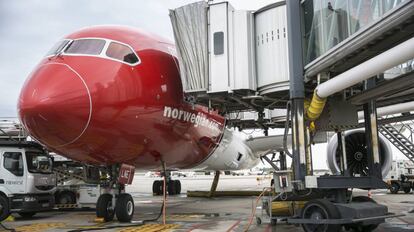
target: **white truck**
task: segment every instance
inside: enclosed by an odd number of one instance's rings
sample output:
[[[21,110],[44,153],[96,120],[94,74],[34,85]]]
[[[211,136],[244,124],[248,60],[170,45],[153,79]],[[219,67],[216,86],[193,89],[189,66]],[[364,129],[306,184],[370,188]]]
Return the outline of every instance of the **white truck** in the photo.
[[[0,221],[4,220],[12,213],[17,213],[23,217],[30,217],[38,212],[50,210],[54,208],[54,193],[56,189],[56,176],[52,171],[52,159],[38,143],[32,142],[15,140],[10,137],[10,139],[0,139]]]

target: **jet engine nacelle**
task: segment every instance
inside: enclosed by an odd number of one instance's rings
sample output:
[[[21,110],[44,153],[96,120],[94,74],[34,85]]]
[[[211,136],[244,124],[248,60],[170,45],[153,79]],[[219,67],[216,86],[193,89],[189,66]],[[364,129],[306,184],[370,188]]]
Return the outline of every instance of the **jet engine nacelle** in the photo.
[[[351,130],[344,132],[346,147],[347,165],[348,169],[353,176],[357,175],[364,176],[368,175],[367,145],[365,135],[365,129],[357,129],[355,130]],[[383,178],[387,175],[391,168],[392,162],[392,151],[388,141],[383,136],[379,135],[379,150],[381,169]],[[338,139],[337,135],[333,135],[328,144],[327,151],[327,159],[328,165],[332,173],[336,173],[340,172],[340,153],[338,149]]]

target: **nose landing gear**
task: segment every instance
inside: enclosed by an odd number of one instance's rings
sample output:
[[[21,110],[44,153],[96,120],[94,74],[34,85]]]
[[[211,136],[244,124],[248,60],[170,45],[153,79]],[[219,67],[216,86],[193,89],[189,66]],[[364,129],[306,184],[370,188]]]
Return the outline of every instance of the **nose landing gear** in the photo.
[[[116,215],[118,221],[123,222],[129,222],[132,220],[134,213],[134,203],[133,199],[131,195],[125,192],[125,184],[131,184],[133,179],[134,173],[134,167],[127,165],[122,165],[120,166],[116,165],[111,167],[108,173],[108,177],[103,184],[106,188],[107,192],[101,195],[98,199],[96,207],[96,216],[103,219],[106,222],[112,221]]]

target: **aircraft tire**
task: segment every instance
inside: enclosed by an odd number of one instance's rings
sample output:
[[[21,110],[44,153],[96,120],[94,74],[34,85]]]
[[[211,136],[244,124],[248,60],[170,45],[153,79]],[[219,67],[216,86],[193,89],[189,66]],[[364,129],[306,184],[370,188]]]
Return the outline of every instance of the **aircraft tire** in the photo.
[[[134,214],[134,203],[133,199],[131,195],[127,193],[123,193],[118,196],[116,203],[115,212],[117,218],[119,222],[129,222],[131,221]]]
[[[177,194],[176,183],[174,180],[170,180],[167,185],[167,190],[169,195],[175,195]]]
[[[108,222],[113,220],[115,214],[112,205],[112,195],[110,194],[102,194],[98,199],[96,206],[96,216],[99,218],[103,218],[105,222]]]
[[[174,181],[176,186],[175,185],[176,190],[176,194],[178,195],[181,194],[181,184],[180,180],[176,180]]]

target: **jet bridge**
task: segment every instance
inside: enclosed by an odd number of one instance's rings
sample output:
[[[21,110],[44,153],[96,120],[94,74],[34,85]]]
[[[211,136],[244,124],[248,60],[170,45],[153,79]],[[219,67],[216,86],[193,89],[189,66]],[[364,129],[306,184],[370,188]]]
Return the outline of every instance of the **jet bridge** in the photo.
[[[256,11],[238,11],[227,2],[208,4],[202,1],[170,11],[180,63],[182,80],[188,101],[216,109],[228,117],[228,125],[241,128],[258,128],[263,129],[285,127],[285,137],[288,130],[292,131],[292,147],[284,152],[292,157],[293,175],[286,165],[280,166],[274,176],[276,191],[288,194],[273,200],[280,201],[306,196],[310,200],[302,210],[287,218],[287,222],[301,224],[308,231],[339,231],[342,226],[364,231],[371,231],[386,218],[396,216],[388,212],[388,208],[365,198],[352,198],[352,188],[371,189],[387,188],[382,178],[381,155],[378,125],[414,119],[414,96],[412,88],[414,84],[414,1],[406,0],[375,1],[371,0],[349,1],[296,0],[275,3]],[[317,177],[313,175],[311,146],[318,132],[334,131],[337,139],[336,160],[339,171],[333,175]],[[364,151],[350,154],[345,130],[361,127],[365,128],[362,138]],[[362,172],[356,173],[347,162],[366,160]],[[277,161],[284,164],[287,155],[281,155]],[[326,199],[319,199],[321,195]]]

